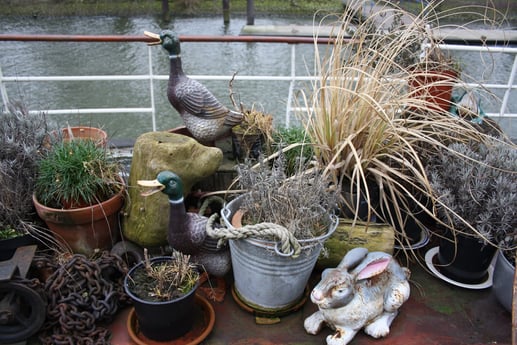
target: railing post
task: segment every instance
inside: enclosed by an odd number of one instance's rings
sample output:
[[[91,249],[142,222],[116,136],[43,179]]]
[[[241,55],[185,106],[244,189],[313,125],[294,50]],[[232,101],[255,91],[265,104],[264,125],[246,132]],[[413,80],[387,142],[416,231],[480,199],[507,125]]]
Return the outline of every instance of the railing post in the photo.
[[[154,85],[153,81],[154,77],[153,73],[152,54],[151,46],[148,46],[148,54],[149,76],[149,81],[150,93],[151,105],[152,127],[152,131],[156,131],[156,113],[155,108],[154,89]]]
[[[3,76],[1,66],[0,67],[0,92],[2,97],[2,101],[5,107],[9,104],[9,100],[7,95],[7,91],[6,90],[5,85],[3,82]]]
[[[517,71],[517,54],[515,55],[514,56],[514,62],[512,68],[511,73],[509,77],[507,88],[505,91],[499,114],[500,117],[504,116],[504,112],[506,111],[509,97],[510,95]]]
[[[295,44],[291,44],[291,72],[290,74],[291,78],[289,88],[287,104],[286,111],[285,126],[288,127],[290,126],[290,114],[292,110],[292,106],[294,90],[294,87],[296,79],[296,46]]]

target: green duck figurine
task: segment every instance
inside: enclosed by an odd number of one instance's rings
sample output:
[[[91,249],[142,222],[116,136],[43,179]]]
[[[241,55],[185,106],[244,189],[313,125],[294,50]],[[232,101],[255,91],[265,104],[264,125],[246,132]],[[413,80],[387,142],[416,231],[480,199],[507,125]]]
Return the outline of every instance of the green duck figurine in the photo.
[[[169,223],[167,235],[168,242],[171,247],[185,254],[190,254],[192,261],[202,265],[207,273],[219,279],[217,285],[220,288],[208,288],[206,294],[211,298],[219,301],[224,299],[225,283],[223,278],[229,271],[231,267],[231,260],[229,250],[227,246],[220,248],[217,247],[218,240],[207,236],[206,229],[208,218],[198,213],[186,211],[183,193],[183,184],[181,178],[176,174],[170,171],[161,171],[155,180],[138,180],[137,184],[151,189],[141,195],[148,196],[160,191],[168,195],[170,208],[169,217]]]
[[[241,123],[243,118],[243,114],[229,109],[225,106],[201,83],[186,76],[182,68],[180,41],[178,35],[172,31],[165,30],[158,34],[145,31],[144,34],[149,37],[156,39],[157,41],[149,43],[149,45],[160,45],[169,53],[170,65],[170,71],[167,92],[168,100],[181,116],[186,127],[195,139],[204,144],[211,143],[226,136],[230,133],[231,128]]]

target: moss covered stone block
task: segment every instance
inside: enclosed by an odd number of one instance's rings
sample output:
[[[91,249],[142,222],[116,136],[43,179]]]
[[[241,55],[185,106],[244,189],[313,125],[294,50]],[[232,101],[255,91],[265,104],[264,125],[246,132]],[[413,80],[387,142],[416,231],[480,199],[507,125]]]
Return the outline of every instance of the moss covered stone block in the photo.
[[[137,185],[137,180],[154,180],[159,172],[166,170],[172,171],[180,176],[183,182],[185,195],[189,193],[193,185],[214,174],[222,163],[223,155],[222,151],[216,147],[209,147],[199,144],[196,140],[184,135],[166,132],[149,132],[140,136],[135,143],[128,184],[129,198],[126,204],[123,216],[123,233],[125,238],[143,247],[153,247],[167,244],[167,232],[169,221],[169,206],[167,196],[160,192],[147,197],[141,195],[142,190]]]
[[[317,268],[322,269],[336,267],[348,251],[357,247],[364,247],[371,251],[381,251],[389,254],[393,254],[395,241],[395,232],[392,226],[386,224],[374,223],[366,223],[358,220],[354,225],[352,219],[340,218],[338,228],[324,244],[325,250],[325,255],[320,255],[317,262]]]

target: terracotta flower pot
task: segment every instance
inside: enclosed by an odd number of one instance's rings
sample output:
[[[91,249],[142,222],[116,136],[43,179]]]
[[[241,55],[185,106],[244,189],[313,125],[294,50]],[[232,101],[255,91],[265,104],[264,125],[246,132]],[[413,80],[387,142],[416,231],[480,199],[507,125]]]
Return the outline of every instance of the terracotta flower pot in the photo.
[[[414,97],[421,98],[427,102],[431,103],[430,109],[440,111],[449,111],[451,104],[451,100],[453,84],[458,75],[456,71],[450,70],[444,70],[442,71],[431,71],[427,72],[421,71],[415,71],[415,73],[409,80],[409,85]]]
[[[94,141],[99,147],[106,147],[108,140],[108,136],[106,132],[100,128],[92,127],[77,126],[75,127],[69,127],[61,129],[61,133],[63,140],[80,139],[90,139]]]
[[[33,193],[33,200],[38,216],[46,223],[48,227],[54,234],[56,240],[71,248],[74,253],[78,253],[89,255],[93,254],[95,250],[110,249],[117,241],[119,237],[119,213],[124,203],[125,190],[121,190],[119,193],[107,200],[96,205],[72,209],[57,209],[45,206],[38,201],[36,195]]]

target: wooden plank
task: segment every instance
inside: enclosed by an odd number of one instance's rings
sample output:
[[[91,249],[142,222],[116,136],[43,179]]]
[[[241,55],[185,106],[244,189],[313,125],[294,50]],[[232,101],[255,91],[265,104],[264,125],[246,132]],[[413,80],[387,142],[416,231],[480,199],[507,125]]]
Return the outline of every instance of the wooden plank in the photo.
[[[240,35],[261,36],[293,36],[312,37],[316,34],[322,37],[332,37],[332,27],[328,26],[324,26],[320,27],[307,25],[245,25],[241,30]]]
[[[437,41],[465,43],[474,43],[481,44],[482,42],[491,43],[496,42],[500,44],[511,43],[517,43],[517,30],[505,29],[470,29],[459,27],[457,28],[441,28],[432,29],[433,36]],[[245,25],[241,31],[240,35],[259,36],[291,36],[312,37],[317,34],[320,37],[331,37],[335,36],[333,33],[334,28],[330,26],[288,25]],[[351,38],[349,36],[344,38]]]

